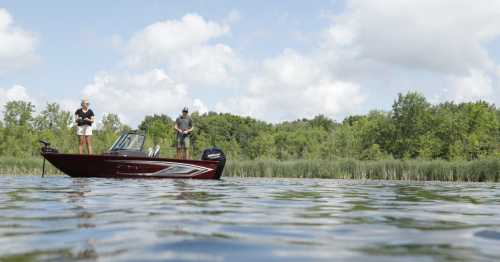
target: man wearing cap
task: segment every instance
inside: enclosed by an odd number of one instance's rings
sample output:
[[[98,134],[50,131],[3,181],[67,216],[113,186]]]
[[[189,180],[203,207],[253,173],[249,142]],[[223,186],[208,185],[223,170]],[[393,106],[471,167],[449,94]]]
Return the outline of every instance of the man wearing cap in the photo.
[[[176,155],[178,159],[190,159],[189,151],[190,143],[190,135],[193,130],[192,120],[188,113],[188,108],[184,107],[180,116],[176,120],[175,125],[175,129],[177,132],[176,139],[177,155]]]
[[[83,154],[83,150],[85,143],[87,146],[87,150],[88,154],[92,154],[92,146],[91,142],[92,130],[92,125],[94,121],[94,112],[89,108],[90,102],[86,99],[82,99],[81,104],[81,108],[75,111],[75,121],[77,125],[77,134],[79,138],[79,154]]]

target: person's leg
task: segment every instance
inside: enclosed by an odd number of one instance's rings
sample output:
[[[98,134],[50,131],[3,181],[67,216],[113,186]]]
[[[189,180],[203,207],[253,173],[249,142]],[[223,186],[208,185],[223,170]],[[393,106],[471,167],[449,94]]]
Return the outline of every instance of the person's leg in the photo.
[[[180,159],[181,157],[181,150],[178,146],[176,149],[176,159]]]
[[[184,142],[185,150],[184,159],[190,159],[189,148],[190,150],[190,139],[189,137],[185,137]]]
[[[81,135],[77,136],[79,137],[79,154],[83,154],[83,149],[85,141],[85,139],[83,135]]]
[[[87,151],[89,155],[92,154],[93,154],[92,144],[91,137],[92,136],[85,136],[85,141],[87,145]]]
[[[177,136],[176,141],[176,159],[181,159],[181,141],[179,136]]]

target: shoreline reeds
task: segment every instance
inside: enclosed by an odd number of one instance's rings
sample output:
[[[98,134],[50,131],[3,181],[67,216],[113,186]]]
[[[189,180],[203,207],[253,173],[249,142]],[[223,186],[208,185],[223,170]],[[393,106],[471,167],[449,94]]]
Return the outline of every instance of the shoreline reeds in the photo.
[[[0,175],[13,175],[17,176],[26,175],[34,175],[39,176],[42,174],[42,170],[43,160],[40,158],[24,158],[4,157],[0,157]],[[46,166],[45,175],[62,175],[63,173],[58,170],[50,164],[51,163],[46,162]]]
[[[244,161],[229,161],[224,172],[224,176],[229,177],[253,177],[310,178],[345,179],[351,179],[362,180],[366,179],[389,180],[443,181],[486,182],[499,182],[500,178],[500,159],[490,159],[471,161],[420,160],[392,160],[362,161],[350,159],[341,159],[332,161],[322,160],[307,160],[285,161],[266,160]]]

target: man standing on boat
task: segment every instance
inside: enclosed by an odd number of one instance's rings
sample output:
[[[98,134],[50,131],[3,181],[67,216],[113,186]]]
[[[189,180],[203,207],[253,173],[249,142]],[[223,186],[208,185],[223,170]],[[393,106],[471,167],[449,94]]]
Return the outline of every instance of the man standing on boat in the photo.
[[[90,103],[87,99],[83,99],[81,103],[81,108],[75,111],[75,121],[77,125],[77,134],[79,138],[79,154],[83,154],[85,143],[87,146],[87,150],[88,154],[92,154],[92,145],[91,141],[92,131],[92,125],[95,119],[94,117],[94,113],[89,107]]]
[[[180,116],[176,120],[175,125],[175,129],[177,132],[176,138],[177,144],[176,142],[177,153],[176,155],[177,159],[190,159],[189,151],[190,143],[190,135],[193,130],[192,120],[188,113],[188,108],[184,107]]]

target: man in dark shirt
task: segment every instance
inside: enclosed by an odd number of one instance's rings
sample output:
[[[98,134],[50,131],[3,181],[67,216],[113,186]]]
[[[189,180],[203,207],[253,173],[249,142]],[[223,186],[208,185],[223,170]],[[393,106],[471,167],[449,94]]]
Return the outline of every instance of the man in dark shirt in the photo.
[[[177,153],[176,157],[179,159],[190,159],[189,151],[190,143],[190,135],[193,130],[192,120],[188,113],[188,108],[184,107],[181,115],[177,118],[175,123],[176,137],[176,141]]]

